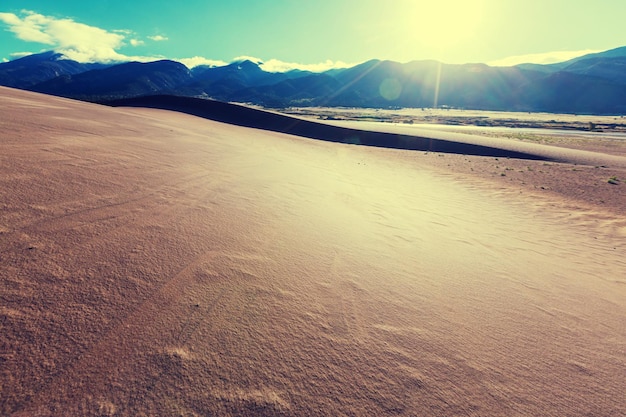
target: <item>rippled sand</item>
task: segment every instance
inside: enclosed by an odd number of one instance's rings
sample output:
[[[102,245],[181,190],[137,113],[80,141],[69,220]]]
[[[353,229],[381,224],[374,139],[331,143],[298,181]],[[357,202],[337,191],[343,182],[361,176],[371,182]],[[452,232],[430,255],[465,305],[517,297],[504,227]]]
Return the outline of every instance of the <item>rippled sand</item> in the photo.
[[[478,416],[545,415],[625,415],[626,318],[626,219],[616,210],[585,202],[573,210],[577,196],[546,192],[533,193],[506,178],[468,167],[496,164],[495,160],[330,143],[230,125],[160,110],[109,108],[2,88],[0,114],[0,415],[46,416],[229,415],[474,415]],[[465,160],[466,172],[446,160]]]

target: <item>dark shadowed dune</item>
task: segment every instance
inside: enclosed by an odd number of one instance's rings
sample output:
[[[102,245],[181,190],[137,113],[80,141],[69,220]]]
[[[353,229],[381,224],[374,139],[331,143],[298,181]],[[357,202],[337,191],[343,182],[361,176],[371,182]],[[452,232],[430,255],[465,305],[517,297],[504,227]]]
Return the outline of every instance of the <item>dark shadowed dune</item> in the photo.
[[[289,134],[307,138],[337,142],[389,148],[457,154],[538,160],[546,160],[550,159],[538,153],[516,151],[477,144],[403,134],[367,131],[329,125],[224,102],[194,98],[164,95],[157,95],[117,100],[103,103],[112,106],[142,107],[176,111],[216,121],[242,126]]]

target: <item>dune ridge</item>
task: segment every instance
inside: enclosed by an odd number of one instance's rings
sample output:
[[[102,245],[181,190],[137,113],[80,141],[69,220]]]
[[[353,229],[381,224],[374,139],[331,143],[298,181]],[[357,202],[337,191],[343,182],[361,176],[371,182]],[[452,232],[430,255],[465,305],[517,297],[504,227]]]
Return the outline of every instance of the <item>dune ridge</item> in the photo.
[[[536,160],[548,159],[533,152],[524,152],[463,141],[454,141],[432,137],[425,137],[406,134],[364,130],[353,127],[346,127],[317,122],[235,104],[196,98],[165,95],[158,95],[118,100],[102,103],[111,106],[127,106],[171,110],[239,126],[261,129],[303,137],[327,141],[399,149],[499,157],[505,157]]]
[[[527,143],[494,137],[480,137],[468,134],[417,129],[409,126],[390,124],[336,121],[327,121],[321,122],[220,101],[169,95],[157,95],[110,101],[102,104],[113,106],[120,106],[154,108],[175,111],[235,125],[272,131],[313,139],[351,144],[397,149],[464,155],[509,158],[595,165],[609,165],[626,169],[626,158],[622,156],[604,154],[576,149],[567,149],[551,146]]]

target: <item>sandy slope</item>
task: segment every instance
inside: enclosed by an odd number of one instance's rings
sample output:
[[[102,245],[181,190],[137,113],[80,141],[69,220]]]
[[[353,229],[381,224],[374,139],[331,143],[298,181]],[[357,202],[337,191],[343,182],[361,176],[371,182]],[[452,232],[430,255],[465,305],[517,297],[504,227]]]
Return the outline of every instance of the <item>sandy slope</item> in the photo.
[[[0,415],[31,416],[66,415],[477,415],[619,416],[626,414],[626,257],[626,218],[595,208],[571,213],[562,201],[521,195],[494,185],[485,174],[463,179],[427,162],[431,156],[415,152],[361,147],[310,140],[233,126],[159,110],[114,109],[0,88]]]

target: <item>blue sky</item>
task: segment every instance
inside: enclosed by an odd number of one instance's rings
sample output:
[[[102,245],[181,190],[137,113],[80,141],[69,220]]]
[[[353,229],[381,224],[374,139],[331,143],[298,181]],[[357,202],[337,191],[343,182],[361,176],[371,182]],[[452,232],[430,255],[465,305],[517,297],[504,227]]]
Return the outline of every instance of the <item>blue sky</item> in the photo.
[[[435,59],[449,63],[483,62],[501,65],[529,62],[545,63],[562,61],[578,55],[626,45],[626,0],[571,1],[559,0],[288,0],[186,0],[182,2],[151,0],[3,0],[0,4],[0,60],[8,60],[31,53],[54,49],[78,61],[147,60],[162,58],[178,60],[190,66],[201,63],[220,64],[242,57],[253,57],[263,61],[268,70],[283,70],[295,67],[316,70],[359,63],[374,58],[406,62],[425,59]]]

